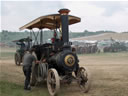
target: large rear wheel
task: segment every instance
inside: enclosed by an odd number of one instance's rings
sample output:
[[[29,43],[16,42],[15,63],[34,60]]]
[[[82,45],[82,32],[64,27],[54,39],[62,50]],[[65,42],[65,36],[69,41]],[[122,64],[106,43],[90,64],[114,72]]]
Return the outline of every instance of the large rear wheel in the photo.
[[[36,76],[36,72],[38,64],[37,66],[34,61],[32,64],[32,73],[31,82],[31,86],[35,86],[37,82]],[[37,61],[37,57],[34,51],[32,54],[36,59]]]
[[[90,88],[91,82],[90,74],[88,72],[87,74],[87,69],[83,67],[80,67],[77,74],[78,82],[80,89],[85,93],[87,93],[88,92]]]
[[[35,69],[36,67],[35,63],[33,61],[32,68],[32,73],[31,82],[31,86],[35,86],[37,82],[36,77]]]
[[[19,53],[15,53],[15,64],[19,66],[20,66],[21,62],[21,57]]]
[[[53,69],[49,69],[47,79],[47,84],[48,90],[51,96],[52,96],[56,95],[60,88],[60,81],[58,73],[55,69],[51,68]]]

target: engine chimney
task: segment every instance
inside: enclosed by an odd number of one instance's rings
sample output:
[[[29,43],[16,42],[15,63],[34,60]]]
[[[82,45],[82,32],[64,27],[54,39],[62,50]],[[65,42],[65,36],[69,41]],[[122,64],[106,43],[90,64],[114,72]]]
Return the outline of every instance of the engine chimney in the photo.
[[[67,9],[61,9],[58,11],[60,14],[61,23],[62,31],[62,36],[63,42],[64,44],[68,44],[69,40],[69,29],[68,24],[69,26],[68,13],[71,11]]]

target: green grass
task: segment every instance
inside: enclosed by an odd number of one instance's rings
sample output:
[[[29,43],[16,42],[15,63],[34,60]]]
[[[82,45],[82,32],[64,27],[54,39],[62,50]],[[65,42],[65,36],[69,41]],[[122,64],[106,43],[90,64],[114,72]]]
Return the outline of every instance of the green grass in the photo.
[[[0,91],[1,96],[23,96],[22,90],[22,86],[20,85],[16,85],[18,84],[11,83],[4,81],[0,81],[0,89],[1,93]]]
[[[23,85],[19,85],[14,83],[12,83],[5,81],[0,81],[0,96],[49,96],[49,94],[46,88],[45,89],[39,88],[34,88],[30,91],[26,91],[23,89]]]
[[[18,84],[7,81],[0,81],[0,96],[50,96],[48,92],[47,85],[46,84],[42,84],[35,87],[31,87],[33,88],[29,91],[27,91],[23,89],[25,87],[22,85]],[[63,90],[65,89],[61,90],[62,91],[57,94],[60,96],[65,96],[65,92],[64,94],[65,91]]]
[[[0,52],[0,59],[6,59],[6,58],[10,59],[14,58],[14,54],[16,53],[13,52]]]

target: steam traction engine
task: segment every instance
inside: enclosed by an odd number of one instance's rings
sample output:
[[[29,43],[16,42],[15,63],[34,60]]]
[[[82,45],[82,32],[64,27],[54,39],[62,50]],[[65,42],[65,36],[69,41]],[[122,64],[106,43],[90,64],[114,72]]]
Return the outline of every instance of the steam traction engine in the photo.
[[[21,65],[25,51],[29,49],[31,47],[29,46],[32,40],[28,37],[27,38],[23,38],[18,40],[11,41],[17,44],[15,45],[18,45],[19,48],[17,49],[14,56],[15,64],[19,66],[20,65]],[[27,44],[27,45],[26,46],[26,44]]]
[[[71,44],[73,43],[69,42],[69,30],[68,26],[72,24],[74,24],[80,22],[81,19],[78,17],[73,16],[67,14],[71,11],[67,9],[61,9],[60,11],[59,9],[59,14],[53,14],[40,17],[29,23],[20,28],[20,30],[26,29],[30,29],[31,31],[30,36],[31,38],[35,37],[34,44],[30,46],[33,48],[35,48],[35,53],[33,53],[38,60],[40,60],[40,64],[33,64],[32,69],[32,77],[31,84],[34,85],[38,82],[44,81],[46,80],[49,93],[53,96],[54,95],[58,92],[60,87],[60,83],[63,82],[70,84],[72,82],[76,80],[83,92],[88,92],[88,91],[90,87],[90,81],[89,76],[86,69],[84,67],[80,67],[79,65],[79,61],[74,49],[71,46]],[[52,43],[43,43],[43,29],[46,28],[47,28],[53,31],[54,35],[54,36],[52,39]],[[39,34],[38,33],[36,36],[32,29],[34,28],[38,28],[40,29]],[[40,36],[40,45],[37,40],[37,39],[38,35]],[[57,36],[59,33],[59,38],[57,38]]]

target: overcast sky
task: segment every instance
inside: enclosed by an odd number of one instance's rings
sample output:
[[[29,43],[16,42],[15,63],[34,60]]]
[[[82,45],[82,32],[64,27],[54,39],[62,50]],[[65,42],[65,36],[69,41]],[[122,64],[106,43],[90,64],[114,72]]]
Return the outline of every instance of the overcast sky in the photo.
[[[77,32],[77,31],[82,32],[85,30],[93,31],[104,30],[108,30],[120,32],[128,31],[128,1],[69,1],[71,2],[67,1],[1,1],[1,28],[0,30],[5,30],[15,31],[19,31],[19,27],[20,27],[31,21],[36,18],[41,16],[49,14],[58,13],[58,10],[62,8],[67,8],[71,10],[70,14],[73,15],[77,16],[81,18],[81,22],[70,26],[70,31]]]

